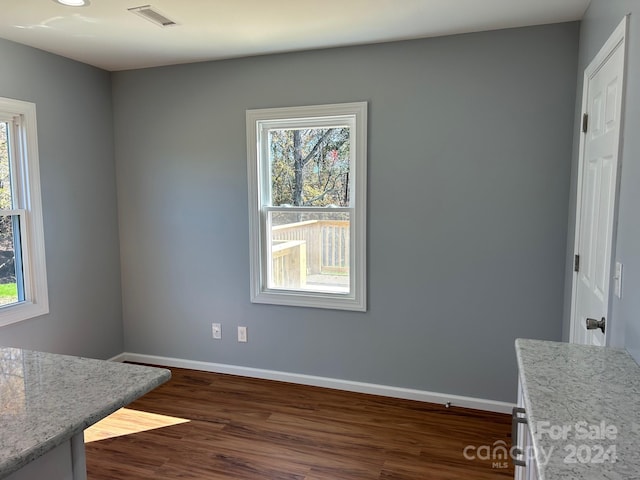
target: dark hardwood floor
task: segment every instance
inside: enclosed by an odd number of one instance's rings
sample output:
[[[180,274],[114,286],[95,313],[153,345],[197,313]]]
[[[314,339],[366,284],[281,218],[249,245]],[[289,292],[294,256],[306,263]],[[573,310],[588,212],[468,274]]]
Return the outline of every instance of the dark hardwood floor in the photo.
[[[467,460],[463,453],[466,446],[479,447],[505,443],[510,446],[510,416],[479,411],[340,391],[182,369],[172,369],[173,379],[132,404],[127,408],[189,420],[183,423],[86,443],[88,480],[195,479],[298,479],[302,480],[357,479],[455,479],[502,480],[513,477],[513,467],[497,468],[504,460]],[[136,421],[131,421],[131,430],[137,430]],[[121,425],[113,433],[122,434]],[[110,429],[108,422],[101,429]]]

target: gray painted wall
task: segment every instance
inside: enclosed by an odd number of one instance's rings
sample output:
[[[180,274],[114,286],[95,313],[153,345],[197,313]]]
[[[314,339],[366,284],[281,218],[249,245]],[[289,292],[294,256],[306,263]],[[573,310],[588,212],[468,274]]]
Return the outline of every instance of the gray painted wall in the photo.
[[[115,172],[113,156],[113,125],[110,76],[108,72],[8,41],[0,40],[0,96],[35,102],[37,110],[44,227],[49,290],[50,314],[0,328],[0,345],[21,347],[52,352],[107,358],[123,351],[123,342]]]
[[[640,223],[638,219],[638,207],[640,203],[640,138],[637,133],[640,129],[640,2],[636,0],[593,0],[581,25],[577,98],[578,109],[582,101],[583,71],[625,15],[631,13],[628,35],[626,106],[624,117],[623,145],[617,235],[615,247],[615,258],[624,264],[623,281],[623,296],[621,300],[614,297],[612,304],[611,342],[613,346],[626,347],[640,362],[640,266]],[[570,213],[570,226],[567,261],[573,253],[573,246],[578,148],[578,135],[574,147]],[[573,276],[568,268],[565,308],[564,337],[568,340],[570,317],[571,282]],[[576,133],[579,128],[579,110],[576,110]]]
[[[112,75],[126,351],[270,369],[509,401],[514,401],[517,377],[513,342],[516,337],[561,339],[564,271],[579,24],[573,23],[396,43],[269,56],[116,73]],[[245,134],[245,109],[357,101],[369,101],[369,310],[361,313],[250,304],[249,299],[247,185]],[[240,344],[235,341],[237,324],[249,327],[249,343]],[[222,322],[223,340],[212,341],[210,322]]]

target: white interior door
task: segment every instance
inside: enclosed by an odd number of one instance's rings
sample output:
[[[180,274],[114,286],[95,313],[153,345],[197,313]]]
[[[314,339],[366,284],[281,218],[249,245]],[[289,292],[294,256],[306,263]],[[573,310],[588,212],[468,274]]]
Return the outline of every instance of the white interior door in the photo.
[[[606,327],[610,327],[609,308],[609,289],[612,270],[612,245],[617,189],[621,124],[623,101],[623,85],[625,60],[626,17],[599,53],[585,71],[585,81],[583,95],[583,110],[585,117],[579,163],[579,181],[575,252],[578,257],[572,302],[572,342],[586,344],[607,345]],[[591,325],[592,329],[587,329],[587,318],[593,324],[605,318],[605,331],[595,325]]]

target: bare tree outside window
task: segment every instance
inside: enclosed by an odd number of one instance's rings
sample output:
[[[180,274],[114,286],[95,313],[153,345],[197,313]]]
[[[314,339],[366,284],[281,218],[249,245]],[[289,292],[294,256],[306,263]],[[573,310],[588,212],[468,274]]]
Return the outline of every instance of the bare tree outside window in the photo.
[[[319,207],[334,206],[349,207],[350,131],[348,127],[337,127],[339,128],[274,130],[269,131],[269,140],[271,160],[272,195],[272,205],[313,206]]]

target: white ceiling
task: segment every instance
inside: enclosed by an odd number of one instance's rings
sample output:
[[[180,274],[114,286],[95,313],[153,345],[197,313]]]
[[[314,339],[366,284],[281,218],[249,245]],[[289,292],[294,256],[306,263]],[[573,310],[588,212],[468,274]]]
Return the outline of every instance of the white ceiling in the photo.
[[[0,37],[38,48],[112,71],[253,55],[417,38],[577,20],[582,18],[590,0],[164,0],[91,0],[90,6],[77,8],[60,5],[51,0],[0,0]],[[126,9],[148,4],[180,25],[162,28],[131,13]]]

